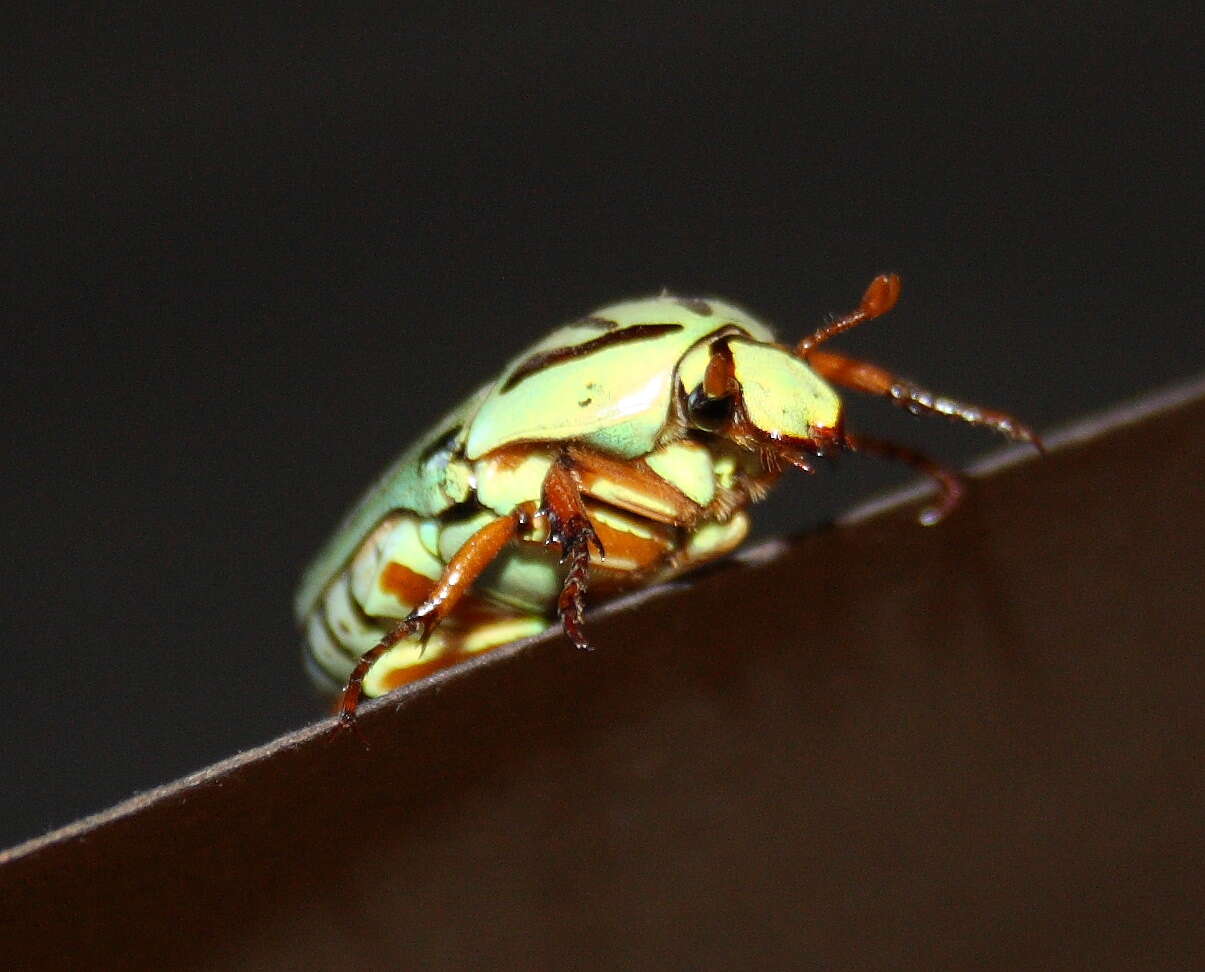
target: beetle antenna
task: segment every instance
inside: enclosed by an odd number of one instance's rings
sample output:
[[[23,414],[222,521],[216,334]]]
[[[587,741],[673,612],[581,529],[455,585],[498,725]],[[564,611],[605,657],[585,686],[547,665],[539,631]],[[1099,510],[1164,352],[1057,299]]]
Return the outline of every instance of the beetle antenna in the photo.
[[[901,278],[897,273],[877,275],[866,290],[857,309],[832,321],[798,343],[795,353],[801,357],[806,357],[807,353],[823,342],[860,324],[880,316],[892,309],[899,297],[901,286]]]

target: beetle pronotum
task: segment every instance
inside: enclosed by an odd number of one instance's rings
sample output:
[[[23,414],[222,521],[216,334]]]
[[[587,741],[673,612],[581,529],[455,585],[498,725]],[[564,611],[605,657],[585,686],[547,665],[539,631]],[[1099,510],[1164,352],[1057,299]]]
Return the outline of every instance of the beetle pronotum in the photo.
[[[314,660],[329,679],[346,681],[339,709],[341,723],[350,724],[362,693],[375,696],[490,648],[542,631],[558,613],[566,634],[579,649],[589,647],[581,622],[587,587],[597,596],[661,580],[732,551],[748,532],[745,506],[762,498],[787,466],[812,471],[812,459],[850,450],[902,460],[933,476],[941,489],[937,503],[920,514],[922,523],[936,523],[956,505],[963,491],[960,478],[918,452],[846,430],[836,386],[880,396],[915,414],[936,414],[991,429],[1041,447],[1034,433],[1011,415],[937,395],[873,364],[822,348],[830,338],[889,311],[899,296],[900,278],[888,273],[872,280],[857,309],[832,321],[792,347],[777,343],[768,328],[743,310],[721,301],[662,296],[611,305],[555,331],[508,364],[497,379],[479,390],[394,463],[351,513],[303,578],[295,606]]]

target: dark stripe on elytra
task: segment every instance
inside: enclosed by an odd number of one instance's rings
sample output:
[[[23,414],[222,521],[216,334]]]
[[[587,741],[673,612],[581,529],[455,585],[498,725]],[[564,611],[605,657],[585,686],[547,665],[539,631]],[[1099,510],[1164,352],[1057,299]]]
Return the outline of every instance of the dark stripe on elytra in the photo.
[[[500,393],[508,392],[525,379],[551,366],[581,357],[614,345],[653,338],[683,329],[682,324],[641,324],[609,332],[589,341],[536,353],[525,360],[518,366],[503,385]]]

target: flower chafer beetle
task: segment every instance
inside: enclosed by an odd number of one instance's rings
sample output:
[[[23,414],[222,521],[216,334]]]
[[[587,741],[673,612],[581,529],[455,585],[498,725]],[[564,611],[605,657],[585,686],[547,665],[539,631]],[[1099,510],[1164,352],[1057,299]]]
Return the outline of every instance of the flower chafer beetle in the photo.
[[[963,491],[958,477],[917,452],[846,430],[836,386],[881,396],[915,414],[935,414],[986,427],[1041,447],[1034,432],[1010,415],[937,395],[870,363],[820,348],[831,338],[890,310],[899,296],[900,278],[893,274],[874,278],[856,310],[832,321],[793,347],[778,343],[769,329],[748,313],[722,301],[660,296],[611,305],[555,331],[516,359],[397,460],[353,510],[304,577],[295,604],[313,659],[329,680],[346,682],[339,708],[341,724],[350,724],[362,693],[379,695],[487,649],[545,630],[557,613],[572,644],[589,648],[582,624],[584,598],[659,581],[732,551],[748,533],[747,505],[762,498],[787,466],[812,471],[814,459],[849,450],[903,460],[937,479],[940,500],[921,514],[922,523],[936,523],[956,505]]]

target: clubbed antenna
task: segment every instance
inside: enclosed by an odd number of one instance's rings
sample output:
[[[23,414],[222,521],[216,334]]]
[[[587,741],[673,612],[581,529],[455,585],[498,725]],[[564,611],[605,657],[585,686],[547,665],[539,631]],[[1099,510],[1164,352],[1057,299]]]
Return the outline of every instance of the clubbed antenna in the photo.
[[[892,309],[899,297],[901,286],[901,279],[899,274],[880,274],[871,282],[863,296],[858,309],[836,319],[801,341],[796,348],[796,355],[803,356],[817,346],[835,336],[860,324],[878,317]]]

